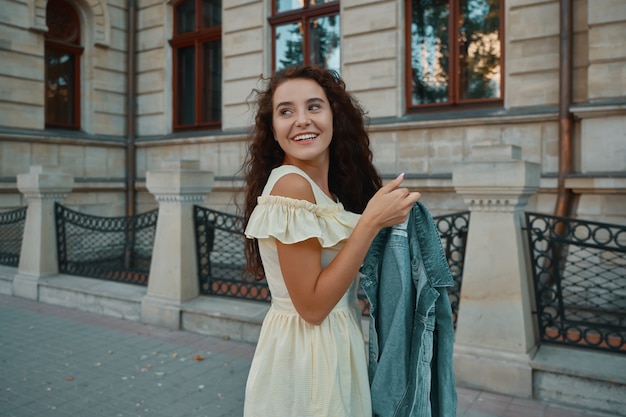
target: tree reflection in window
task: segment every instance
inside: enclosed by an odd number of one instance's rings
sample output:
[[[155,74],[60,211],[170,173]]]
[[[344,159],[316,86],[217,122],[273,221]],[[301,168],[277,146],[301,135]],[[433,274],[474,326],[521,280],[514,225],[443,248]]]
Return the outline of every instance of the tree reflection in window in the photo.
[[[408,74],[408,88],[410,92],[409,108],[417,106],[434,105],[455,105],[473,102],[491,102],[501,100],[501,40],[500,36],[501,16],[501,0],[412,0],[407,2],[410,19],[410,49],[408,47],[410,67]]]
[[[340,72],[340,32],[339,1],[291,0],[274,0],[274,14],[269,20],[273,28],[274,40],[274,70],[279,70],[291,66],[301,64],[316,64]]]
[[[56,127],[74,129],[80,128],[80,56],[82,52],[80,32],[80,21],[74,8],[64,0],[49,0],[46,9],[46,23],[49,29],[45,36],[45,123],[47,127]]]
[[[500,17],[499,0],[466,0],[461,2],[462,12],[459,18],[459,31],[460,37],[459,42],[460,52],[459,56],[461,79],[460,90],[462,99],[498,98],[500,94],[500,75],[501,71],[500,60],[501,55],[499,33]]]

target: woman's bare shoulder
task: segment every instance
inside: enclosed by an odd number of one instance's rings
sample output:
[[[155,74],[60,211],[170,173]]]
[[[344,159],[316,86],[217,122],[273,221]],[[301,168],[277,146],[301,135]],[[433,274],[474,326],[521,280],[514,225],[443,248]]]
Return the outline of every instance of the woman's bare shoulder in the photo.
[[[279,178],[274,185],[269,195],[280,196],[295,199],[308,201],[312,203],[316,203],[315,197],[312,186],[308,180],[301,175],[294,173],[287,173]]]

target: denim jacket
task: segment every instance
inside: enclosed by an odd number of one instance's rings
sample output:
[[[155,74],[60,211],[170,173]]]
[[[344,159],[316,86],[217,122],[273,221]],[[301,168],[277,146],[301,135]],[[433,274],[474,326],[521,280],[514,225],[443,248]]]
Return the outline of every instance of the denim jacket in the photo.
[[[453,352],[454,334],[452,312],[446,288],[453,285],[453,280],[441,243],[439,234],[430,213],[421,202],[416,202],[405,224],[381,230],[370,247],[361,270],[361,284],[370,302],[369,347],[369,372],[373,417],[455,417],[457,399],[453,367]]]

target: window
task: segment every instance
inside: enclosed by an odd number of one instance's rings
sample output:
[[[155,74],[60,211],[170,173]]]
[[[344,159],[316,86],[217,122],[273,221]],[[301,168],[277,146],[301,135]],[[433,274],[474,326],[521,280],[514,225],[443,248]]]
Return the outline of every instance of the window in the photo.
[[[408,111],[429,108],[455,108],[468,105],[502,104],[502,27],[502,0],[407,0],[406,5],[407,29],[407,68],[406,75],[407,81],[406,96]]]
[[[173,122],[175,130],[202,128],[219,128],[221,121],[222,96],[221,85],[222,81],[221,0],[181,0],[174,4],[174,35],[170,42],[173,49]]]
[[[269,22],[272,27],[273,41],[273,70],[277,71],[292,65],[305,64],[316,64],[331,70],[340,71],[340,31],[339,0],[274,0],[272,12]]]
[[[45,35],[45,127],[55,127],[69,129],[80,129],[80,57],[82,53],[80,21],[76,10],[64,0],[49,0],[46,9],[46,24],[49,30]]]

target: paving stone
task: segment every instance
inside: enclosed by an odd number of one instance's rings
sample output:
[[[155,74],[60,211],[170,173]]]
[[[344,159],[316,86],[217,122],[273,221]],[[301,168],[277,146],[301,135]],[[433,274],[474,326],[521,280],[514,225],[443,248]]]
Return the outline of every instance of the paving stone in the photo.
[[[18,298],[0,295],[0,417],[241,417],[247,376],[255,345],[181,331],[174,331]],[[529,400],[523,400],[459,387],[458,417],[595,417],[590,414]],[[204,360],[194,360],[194,355],[201,355]]]

